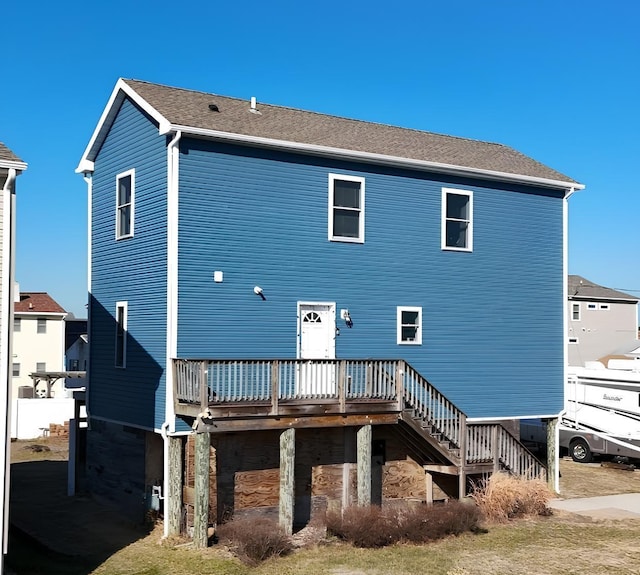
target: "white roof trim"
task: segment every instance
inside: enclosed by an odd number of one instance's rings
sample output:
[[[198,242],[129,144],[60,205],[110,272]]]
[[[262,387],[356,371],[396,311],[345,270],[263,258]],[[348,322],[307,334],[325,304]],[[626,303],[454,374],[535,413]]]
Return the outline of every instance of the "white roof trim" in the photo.
[[[563,181],[482,169],[387,155],[336,148],[325,146],[230,133],[221,131],[203,129],[180,125],[170,124],[170,131],[181,131],[185,134],[224,141],[245,143],[257,146],[343,159],[348,159],[398,167],[403,167],[464,176],[479,175],[494,180],[523,183],[530,185],[540,185],[554,188],[579,190],[584,189],[584,185],[573,182]]]
[[[15,169],[21,171],[27,170],[27,163],[21,161],[9,160],[4,160],[0,159],[0,169]]]
[[[151,117],[159,123],[159,131],[161,134],[169,132],[169,121],[163,116],[134,90],[121,78],[120,78],[116,84],[104,109],[99,121],[76,169],[76,173],[92,172],[94,168],[94,164],[93,160],[98,148],[101,144],[115,117],[124,98],[128,96],[132,100]]]

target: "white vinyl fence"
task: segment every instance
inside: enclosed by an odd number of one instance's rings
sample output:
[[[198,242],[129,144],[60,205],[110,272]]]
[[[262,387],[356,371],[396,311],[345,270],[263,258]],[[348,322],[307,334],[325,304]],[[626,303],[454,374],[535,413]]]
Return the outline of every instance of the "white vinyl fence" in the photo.
[[[62,424],[74,417],[74,398],[51,398],[45,399],[29,398],[27,399],[16,399],[12,400],[11,421],[11,439],[33,439],[44,435],[50,424]]]

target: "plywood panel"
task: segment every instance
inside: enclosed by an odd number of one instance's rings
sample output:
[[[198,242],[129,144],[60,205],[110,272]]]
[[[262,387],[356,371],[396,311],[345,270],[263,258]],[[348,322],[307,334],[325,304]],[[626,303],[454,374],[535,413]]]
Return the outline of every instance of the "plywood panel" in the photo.
[[[385,463],[383,471],[383,498],[388,499],[402,499],[407,498],[424,500],[426,496],[425,472],[421,467],[411,460],[405,460],[403,461],[392,461]]]
[[[279,502],[279,488],[280,474],[279,469],[275,469],[237,472],[235,475],[235,487],[234,491],[235,509],[239,510],[257,507],[277,506]]]

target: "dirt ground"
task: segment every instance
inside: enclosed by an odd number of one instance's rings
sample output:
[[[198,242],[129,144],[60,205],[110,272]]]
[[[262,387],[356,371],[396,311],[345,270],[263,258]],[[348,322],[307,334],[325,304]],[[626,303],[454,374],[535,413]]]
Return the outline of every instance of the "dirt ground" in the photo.
[[[111,508],[83,495],[71,497],[67,496],[67,438],[42,438],[34,441],[19,441],[12,443],[11,460],[11,499],[10,519],[12,528],[55,551],[75,559],[82,569],[73,573],[88,573],[112,555],[135,541],[148,535],[149,531],[125,521]],[[564,458],[560,463],[561,477],[561,497],[570,498],[640,492],[640,472],[601,467],[599,463],[579,464]]]

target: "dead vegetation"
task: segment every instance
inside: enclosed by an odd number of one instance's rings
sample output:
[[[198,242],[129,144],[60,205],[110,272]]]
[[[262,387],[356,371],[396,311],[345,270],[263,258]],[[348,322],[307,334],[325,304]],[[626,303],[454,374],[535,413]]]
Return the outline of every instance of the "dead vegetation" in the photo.
[[[233,519],[218,528],[217,535],[222,543],[229,545],[243,562],[249,565],[256,565],[268,559],[285,555],[293,550],[292,540],[276,522],[267,518],[246,518]]]
[[[515,518],[531,517],[550,514],[547,505],[553,494],[545,483],[539,480],[526,480],[503,473],[495,473],[488,479],[475,486],[471,496],[486,519],[490,522],[505,522]]]

